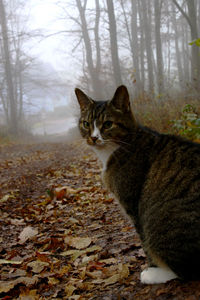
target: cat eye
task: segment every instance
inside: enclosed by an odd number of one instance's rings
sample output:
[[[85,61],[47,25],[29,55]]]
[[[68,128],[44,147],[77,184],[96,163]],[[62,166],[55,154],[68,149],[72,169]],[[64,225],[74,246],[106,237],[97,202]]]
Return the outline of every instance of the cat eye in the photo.
[[[113,123],[112,121],[107,121],[103,123],[104,130],[105,129],[110,129],[112,127]]]
[[[90,122],[84,121],[83,122],[83,126],[85,129],[89,129],[90,124],[88,123]]]

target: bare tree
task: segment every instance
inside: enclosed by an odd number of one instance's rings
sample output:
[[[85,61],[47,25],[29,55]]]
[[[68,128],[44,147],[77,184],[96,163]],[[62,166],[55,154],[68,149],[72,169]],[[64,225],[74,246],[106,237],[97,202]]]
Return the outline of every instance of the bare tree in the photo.
[[[172,20],[175,32],[175,44],[176,56],[176,60],[178,72],[179,82],[181,87],[183,88],[184,86],[183,69],[181,58],[181,56],[179,42],[180,32],[179,34],[178,26],[176,18],[176,15],[175,10],[173,13],[173,6],[172,9]]]
[[[132,40],[131,38],[132,50],[133,61],[134,65],[135,71],[136,87],[137,85],[136,95],[141,95],[141,94],[143,91],[144,87],[142,87],[140,72],[139,61],[140,54],[139,56],[139,50],[138,25],[137,23],[138,9],[137,1],[133,0],[131,2],[131,32]]]
[[[155,34],[156,48],[157,66],[157,81],[158,91],[159,95],[162,95],[164,92],[164,83],[163,64],[162,50],[161,31],[160,33],[161,25],[161,13],[163,0],[154,0],[154,4],[155,20]]]
[[[17,110],[17,106],[15,97],[14,96],[14,87],[12,73],[12,67],[10,50],[9,43],[8,31],[6,17],[5,5],[3,1],[4,0],[0,0],[0,21],[2,38],[3,54],[4,62],[5,74],[9,104],[8,114],[9,126],[10,132],[15,135],[18,133]]]
[[[111,49],[112,65],[113,69],[113,73],[115,81],[116,86],[119,86],[122,82],[120,66],[118,50],[117,35],[116,23],[115,16],[113,1],[114,0],[107,0],[107,7],[109,23],[110,44]]]
[[[196,37],[199,22],[198,18],[200,10],[200,5],[198,1],[194,0],[178,0],[148,0],[118,0],[115,2],[112,0],[95,0],[90,7],[88,0],[70,0],[70,3],[78,8],[78,15],[70,16],[80,28],[71,30],[78,46],[73,48],[79,52],[77,56],[82,66],[82,72],[81,79],[86,85],[90,86],[98,98],[114,84],[118,85],[124,82],[128,82],[130,88],[134,90],[136,96],[143,95],[143,91],[147,92],[152,99],[155,94],[155,87],[159,95],[170,94],[171,90],[176,91],[184,90],[192,84],[197,88],[200,84],[196,83],[200,81],[199,68],[199,55],[197,56],[198,49],[197,45],[189,46],[189,42]],[[192,15],[195,15],[196,23],[192,19]],[[177,6],[181,12],[176,13]],[[130,73],[132,76],[130,82]]]
[[[85,13],[87,4],[87,0],[84,0],[84,1],[83,5],[80,0],[76,0],[76,3],[79,13],[83,38],[84,43],[86,52],[86,59],[87,63],[93,90],[94,93],[97,98],[101,98],[102,94],[101,82],[100,81],[99,75],[101,63],[100,47],[99,42],[99,35],[98,37],[100,11],[99,6],[99,1],[96,1],[96,10],[97,16],[96,14],[95,35],[95,39],[97,52],[96,63],[96,68],[95,66],[95,62],[93,58],[94,54],[93,54],[91,42],[88,29]]]
[[[142,0],[141,2],[142,6],[142,10],[144,26],[145,40],[145,44],[147,60],[148,84],[149,82],[148,90],[150,94],[153,94],[154,92],[154,84],[153,65],[152,57],[151,40],[151,25],[150,21],[148,8],[146,0]]]
[[[179,10],[185,18],[186,19],[189,26],[190,27],[191,39],[194,40],[198,38],[197,17],[197,7],[195,4],[195,0],[186,0],[187,7],[188,11],[188,13],[187,14],[184,10],[176,0],[173,0],[174,3]],[[196,90],[200,90],[200,65],[199,52],[199,48],[195,45],[193,45],[192,48],[191,66],[191,70],[192,78],[193,85]]]

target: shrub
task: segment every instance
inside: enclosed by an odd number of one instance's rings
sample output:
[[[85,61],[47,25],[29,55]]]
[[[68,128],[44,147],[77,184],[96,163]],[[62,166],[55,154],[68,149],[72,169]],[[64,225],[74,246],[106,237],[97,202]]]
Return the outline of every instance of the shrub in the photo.
[[[200,142],[200,117],[196,111],[196,109],[193,105],[189,104],[188,104],[186,105],[185,105],[182,111],[181,118],[172,122],[173,124],[173,128],[176,133],[181,135],[194,141],[199,142]]]

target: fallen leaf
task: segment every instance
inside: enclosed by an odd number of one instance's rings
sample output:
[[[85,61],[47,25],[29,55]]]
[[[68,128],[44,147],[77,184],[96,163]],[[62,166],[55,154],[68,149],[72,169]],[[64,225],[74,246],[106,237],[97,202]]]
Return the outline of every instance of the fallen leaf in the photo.
[[[95,246],[90,247],[85,250],[86,253],[90,253],[100,251],[103,249],[101,248],[103,247],[97,246],[93,245]]]
[[[85,253],[84,251],[78,250],[67,250],[69,251],[62,252],[61,255],[64,256],[72,256],[72,261],[76,260],[78,257]]]
[[[83,267],[80,271],[80,276],[81,280],[84,280],[85,279],[86,271],[86,267]]]
[[[62,200],[66,195],[66,189],[62,188],[60,189],[56,189],[55,191],[56,199],[58,200]]]
[[[121,231],[124,232],[128,232],[132,230],[133,230],[133,226],[126,226],[128,227],[123,227]]]
[[[38,234],[38,230],[33,228],[30,226],[27,227],[26,226],[20,234],[19,237],[20,241],[19,242],[20,244],[24,244],[27,240],[37,235]]]
[[[67,194],[75,194],[79,191],[77,190],[76,190],[68,186],[63,186],[55,189],[55,193],[57,200],[61,200],[65,197],[66,197]]]
[[[20,225],[24,225],[25,223],[23,219],[11,219],[11,224],[14,225],[19,226]]]
[[[106,259],[100,260],[100,262],[108,265],[112,264],[116,264],[117,263],[117,259],[115,258],[110,258]]]
[[[10,197],[9,193],[8,195],[3,196],[0,200],[0,202],[6,202]]]
[[[99,270],[99,271],[88,272],[87,270],[86,275],[93,279],[100,279],[102,276],[102,271]]]
[[[0,293],[5,293],[9,291],[15,287],[16,285],[21,283],[26,285],[27,286],[33,285],[34,284],[38,281],[38,277],[36,276],[32,276],[34,277],[21,277],[12,281],[7,282],[3,281],[0,281]]]
[[[19,297],[20,300],[37,300],[41,297],[38,295],[37,294],[37,290],[31,290],[27,289],[24,291],[22,291]]]
[[[78,300],[82,297],[79,295],[74,295],[70,297],[69,296],[69,300]]]
[[[108,286],[106,285],[111,285],[119,281],[120,277],[120,275],[118,274],[116,274],[104,280],[105,285]]]
[[[119,266],[119,273],[120,279],[126,279],[129,275],[130,274],[128,265],[126,264],[119,264],[118,268]]]
[[[25,277],[26,275],[26,271],[21,269],[16,269],[12,274],[12,272],[9,274],[9,279],[13,279],[19,277]],[[6,279],[7,281],[8,277],[5,275],[7,274],[1,274],[2,280],[5,280]]]
[[[0,259],[0,265],[3,264],[11,264],[18,265],[22,264],[22,261],[16,261],[12,260]]]
[[[72,217],[71,216],[68,220],[68,222],[72,223],[73,224],[78,224],[80,222],[78,220]]]
[[[36,252],[36,257],[37,255],[38,260],[45,262],[50,263],[50,260],[47,255],[52,253],[48,252],[50,253],[46,252]]]
[[[76,287],[72,285],[70,285],[70,284],[66,286],[65,291],[67,297],[73,296],[72,295],[73,293],[76,289]]]
[[[92,240],[92,239],[88,237],[84,238],[80,237],[66,237],[65,239],[65,243],[74,248],[78,249],[82,249],[86,248],[91,244]]]
[[[59,280],[53,277],[49,277],[48,280],[48,284],[53,285],[55,285],[59,283]]]
[[[36,260],[38,261],[33,261],[27,264],[27,266],[31,268],[34,273],[38,273],[37,274],[42,272],[46,266],[49,266],[49,263],[42,261]]]
[[[90,262],[90,261],[94,261],[98,259],[98,255],[96,254],[97,255],[85,256],[83,257],[82,262],[84,264],[86,264]]]

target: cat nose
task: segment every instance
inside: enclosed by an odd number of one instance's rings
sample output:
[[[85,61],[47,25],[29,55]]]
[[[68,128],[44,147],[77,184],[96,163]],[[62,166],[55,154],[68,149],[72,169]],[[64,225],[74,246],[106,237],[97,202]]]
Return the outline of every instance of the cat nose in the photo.
[[[91,138],[94,144],[96,141],[97,141],[98,137],[94,136],[91,136]]]

